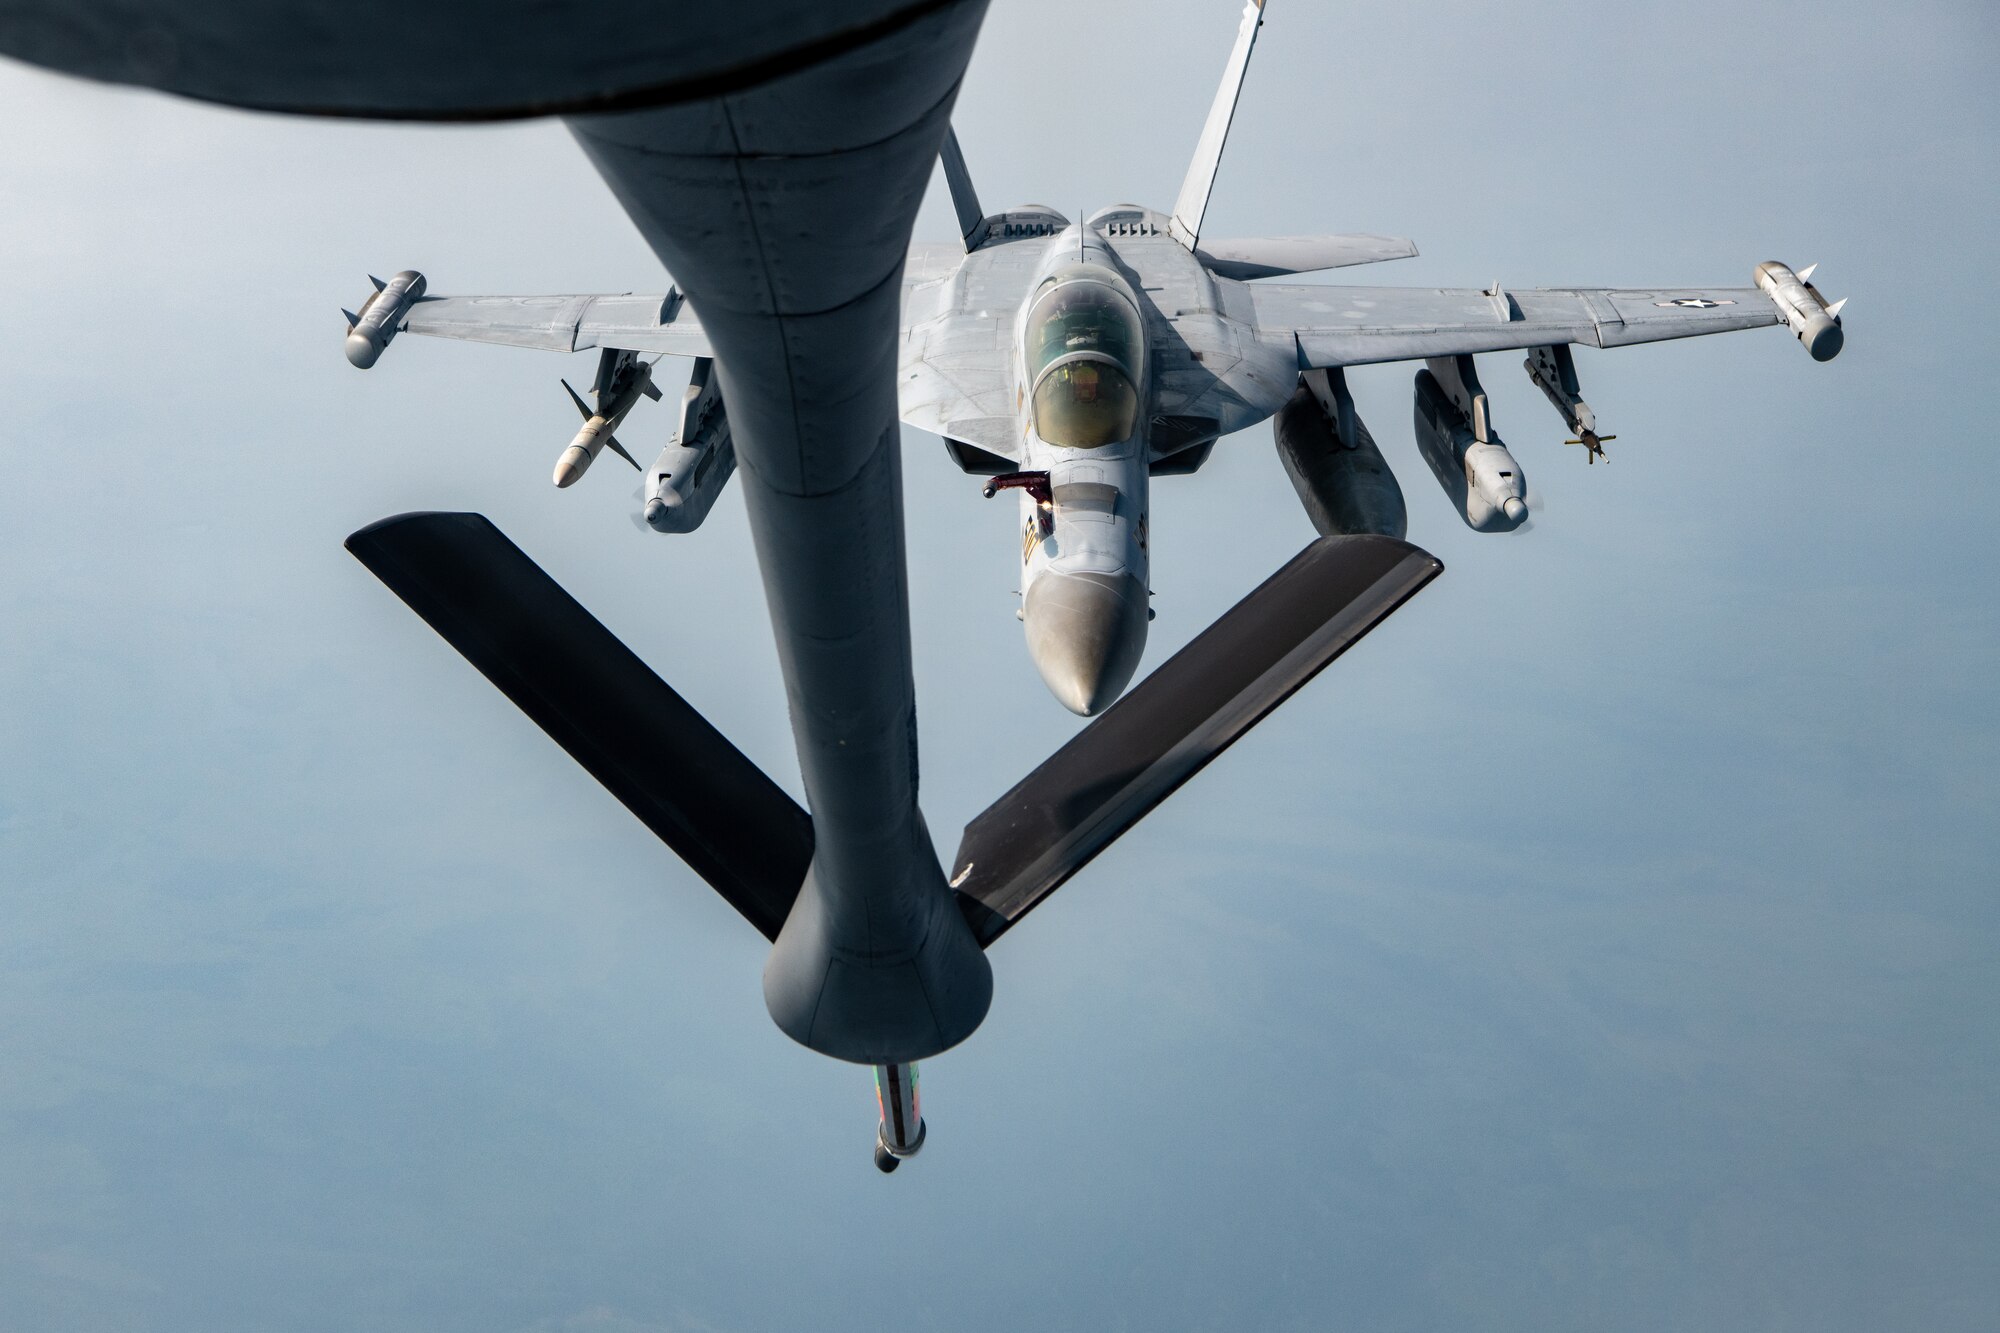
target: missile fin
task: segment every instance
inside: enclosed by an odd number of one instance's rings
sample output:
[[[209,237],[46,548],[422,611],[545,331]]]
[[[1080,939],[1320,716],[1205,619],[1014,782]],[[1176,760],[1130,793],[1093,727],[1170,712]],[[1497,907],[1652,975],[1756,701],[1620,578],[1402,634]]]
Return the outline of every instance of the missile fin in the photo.
[[[616,439],[615,436],[605,436],[604,441],[604,446],[612,451],[629,463],[637,470],[644,472],[643,468]]]
[[[588,421],[594,414],[579,394],[564,380],[560,381],[584,419]]]
[[[378,292],[383,291],[386,286],[385,282],[371,274],[368,278]]]
[[[1809,282],[1817,267],[1816,262],[1807,266],[1802,270],[1798,271],[1796,275],[1801,283]]]
[[[640,391],[649,399],[656,402],[661,400],[662,392],[656,384],[649,379]]]
[[[1826,308],[1826,311],[1829,316],[1837,319],[1842,309],[1847,303],[1849,298],[1843,297]]]
[[[359,321],[359,316],[343,307],[341,313],[345,316],[349,330],[352,331]]]

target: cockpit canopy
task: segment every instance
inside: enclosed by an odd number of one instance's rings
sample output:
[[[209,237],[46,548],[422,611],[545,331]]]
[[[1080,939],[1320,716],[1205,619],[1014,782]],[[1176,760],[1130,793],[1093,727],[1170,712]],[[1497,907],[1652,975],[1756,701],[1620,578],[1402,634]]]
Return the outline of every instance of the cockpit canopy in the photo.
[[[1145,347],[1143,322],[1131,302],[1110,283],[1082,274],[1047,287],[1030,311],[1026,328],[1027,377],[1031,386],[1036,435],[1047,443],[1065,447],[1092,448],[1127,440],[1136,433],[1140,403],[1137,389]]]

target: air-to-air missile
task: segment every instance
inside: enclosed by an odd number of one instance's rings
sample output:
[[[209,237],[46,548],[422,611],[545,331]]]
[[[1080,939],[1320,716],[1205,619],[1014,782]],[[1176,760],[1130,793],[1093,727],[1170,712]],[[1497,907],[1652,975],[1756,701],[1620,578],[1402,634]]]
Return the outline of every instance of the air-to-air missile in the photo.
[[[355,366],[364,370],[372,367],[398,331],[411,306],[424,295],[427,280],[419,271],[403,270],[386,282],[370,276],[376,289],[357,314],[344,311],[350,328],[345,342],[345,356]]]
[[[593,386],[594,409],[564,380],[564,387],[584,419],[584,424],[560,456],[553,471],[553,483],[560,488],[571,485],[582,476],[601,451],[607,446],[637,469],[641,467],[617,441],[614,433],[642,396],[658,400],[662,394],[652,383],[652,368],[633,353],[606,349],[600,357],[598,374]]]
[[[1817,264],[1796,273],[1783,263],[1768,261],[1758,265],[1754,271],[1755,281],[1772,299],[1794,334],[1816,362],[1830,361],[1839,353],[1845,342],[1838,315],[1847,300],[1829,303],[1809,281]]]

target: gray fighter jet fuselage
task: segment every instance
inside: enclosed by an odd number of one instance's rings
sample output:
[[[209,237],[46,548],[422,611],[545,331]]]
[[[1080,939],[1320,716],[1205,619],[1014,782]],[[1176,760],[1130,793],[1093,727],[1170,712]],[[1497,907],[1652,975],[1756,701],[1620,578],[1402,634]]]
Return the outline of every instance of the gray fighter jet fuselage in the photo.
[[[1032,658],[1051,692],[1073,712],[1093,715],[1124,690],[1143,651],[1150,612],[1147,539],[1150,367],[1139,289],[1098,234],[1080,225],[1064,229],[1047,245],[1042,274],[1016,317],[1022,426],[1019,470],[988,486],[1010,483],[1020,493],[1022,617]]]
[[[905,305],[905,349],[918,353],[950,334],[951,308],[927,321],[926,304],[985,286],[1029,289],[1011,319],[1013,394],[1012,469],[988,482],[987,494],[1010,488],[1020,494],[1021,616],[1031,657],[1052,694],[1076,714],[1095,715],[1122,693],[1143,654],[1149,620],[1149,487],[1152,474],[1193,471],[1219,438],[1270,417],[1289,397],[1297,376],[1294,355],[1283,347],[1234,335],[1211,269],[1171,235],[1169,217],[1137,206],[1119,204],[1076,224],[1035,205],[1011,210],[987,226],[984,245],[968,254],[950,277],[913,287]],[[1323,259],[1409,253],[1389,237],[1320,237]],[[976,446],[952,441],[962,465],[980,466]],[[921,368],[905,367],[904,382],[921,379]]]

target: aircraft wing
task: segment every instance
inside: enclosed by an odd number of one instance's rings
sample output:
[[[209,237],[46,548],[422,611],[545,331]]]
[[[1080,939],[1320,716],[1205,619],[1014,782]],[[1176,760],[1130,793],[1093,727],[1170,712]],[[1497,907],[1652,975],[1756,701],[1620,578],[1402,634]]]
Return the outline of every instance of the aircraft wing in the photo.
[[[1605,348],[1782,324],[1785,320],[1773,300],[1758,288],[1590,289],[1495,290],[1384,288],[1257,283],[1244,288],[1253,305],[1260,339],[1296,342],[1302,370],[1568,344]]]
[[[568,352],[598,347],[693,357],[713,356],[707,338],[686,302],[675,293],[664,295],[589,295],[422,297],[411,306],[401,327],[407,333],[536,349]]]
[[[488,296],[425,296],[414,301],[399,330],[425,336],[563,352],[605,348],[693,357],[713,357],[713,352],[696,316],[676,290],[663,294]],[[906,287],[930,281],[949,273],[963,256],[962,247],[919,243],[911,248],[906,268]]]

